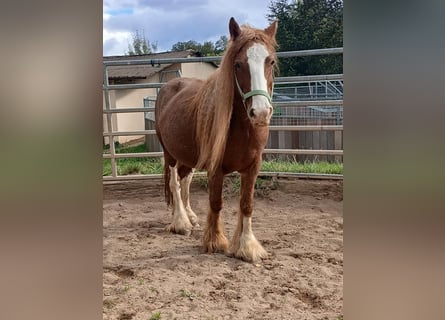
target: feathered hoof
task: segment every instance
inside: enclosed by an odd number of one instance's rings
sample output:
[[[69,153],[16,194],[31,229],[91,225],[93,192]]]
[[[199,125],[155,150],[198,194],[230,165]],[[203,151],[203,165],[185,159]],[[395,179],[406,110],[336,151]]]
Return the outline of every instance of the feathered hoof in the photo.
[[[193,225],[188,221],[184,221],[180,222],[176,221],[172,223],[165,228],[168,232],[189,236],[193,227]]]
[[[229,241],[228,240],[224,234],[219,232],[217,233],[213,233],[208,230],[206,230],[204,234],[203,243],[203,249],[204,253],[209,253],[222,252],[227,253],[229,245]]]
[[[191,224],[195,227],[199,227],[200,226],[199,224],[199,220],[195,213],[191,210],[187,212],[187,215],[189,219]]]
[[[242,237],[238,243],[232,243],[229,249],[229,255],[236,257],[245,261],[255,263],[260,261],[268,256],[267,252],[258,241],[255,237],[251,237],[247,239],[242,239]]]

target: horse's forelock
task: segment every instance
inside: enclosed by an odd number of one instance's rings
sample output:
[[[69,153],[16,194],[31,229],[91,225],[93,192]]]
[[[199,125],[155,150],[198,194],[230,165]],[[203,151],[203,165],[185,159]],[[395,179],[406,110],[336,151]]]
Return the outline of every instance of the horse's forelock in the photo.
[[[275,51],[277,45],[275,37],[271,37],[263,30],[254,28],[246,24],[241,26],[242,33],[241,31],[240,37],[236,40],[239,40],[239,44],[242,46],[249,42],[262,42],[268,49],[271,53]]]

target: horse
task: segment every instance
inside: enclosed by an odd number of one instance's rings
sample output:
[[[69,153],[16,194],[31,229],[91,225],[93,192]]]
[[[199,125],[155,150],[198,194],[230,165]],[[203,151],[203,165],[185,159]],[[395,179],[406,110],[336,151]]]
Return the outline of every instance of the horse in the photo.
[[[247,261],[254,262],[265,258],[268,254],[253,234],[252,223],[254,192],[254,185],[260,169],[263,151],[269,136],[269,125],[273,110],[271,100],[274,72],[277,67],[276,42],[277,21],[272,22],[265,30],[245,25],[240,26],[232,16],[229,22],[230,38],[219,67],[205,80],[190,78],[178,78],[171,80],[162,86],[158,94],[155,107],[155,130],[163,148],[165,197],[168,205],[173,204],[172,222],[166,228],[169,232],[188,235],[194,226],[199,226],[198,218],[191,208],[189,198],[189,189],[195,168],[207,171],[209,202],[209,209],[202,242],[204,252],[209,253],[220,252]],[[239,172],[241,179],[239,210],[237,227],[230,244],[225,234],[221,213],[223,205],[222,193],[224,176],[235,171]]]

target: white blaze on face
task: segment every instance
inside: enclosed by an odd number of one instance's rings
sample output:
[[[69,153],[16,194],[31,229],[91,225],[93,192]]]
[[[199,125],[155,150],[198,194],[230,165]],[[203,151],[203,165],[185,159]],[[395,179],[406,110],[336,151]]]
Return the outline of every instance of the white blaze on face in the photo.
[[[269,54],[264,45],[258,43],[254,43],[251,47],[247,49],[247,61],[249,66],[251,79],[251,90],[263,90],[268,92],[267,81],[264,72],[265,60],[269,55]],[[256,115],[260,118],[266,118],[267,122],[271,113],[271,106],[268,100],[265,96],[260,95],[256,95],[252,97],[252,107]]]

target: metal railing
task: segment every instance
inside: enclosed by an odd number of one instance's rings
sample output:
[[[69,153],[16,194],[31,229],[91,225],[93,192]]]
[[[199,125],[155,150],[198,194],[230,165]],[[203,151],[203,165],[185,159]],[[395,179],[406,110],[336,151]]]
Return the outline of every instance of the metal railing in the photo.
[[[103,176],[103,181],[116,180],[123,180],[142,179],[156,177],[160,175],[118,175],[116,159],[129,158],[160,157],[164,156],[162,152],[123,153],[116,153],[114,141],[114,137],[119,136],[152,135],[156,135],[155,130],[119,131],[113,131],[113,126],[112,115],[122,113],[153,112],[155,108],[138,107],[140,108],[111,108],[110,91],[117,90],[152,88],[159,88],[165,83],[121,84],[109,84],[108,68],[112,66],[145,65],[155,65],[179,63],[208,62],[218,62],[223,58],[220,56],[214,56],[210,57],[198,57],[167,59],[125,60],[107,61],[103,61],[103,86],[105,107],[102,111],[106,117],[106,126],[107,130],[103,132],[103,136],[109,139],[110,152],[102,154],[104,159],[110,159],[111,163],[111,176]],[[343,80],[343,74],[335,74],[333,75],[322,75],[279,77],[275,77],[275,84],[294,84],[321,81]],[[343,131],[343,125],[270,125],[270,131]],[[335,99],[300,101],[293,100],[287,101],[283,100],[279,101],[273,100],[274,107],[299,106],[343,106],[343,99]],[[265,149],[264,153],[269,154],[314,155],[328,155],[343,156],[343,150],[321,150],[305,149]],[[277,52],[277,57],[282,58],[311,56],[315,55],[338,54],[343,53],[343,48],[330,48],[323,49],[281,52]],[[342,175],[294,174],[292,176],[308,177],[312,176],[326,178],[338,178]],[[263,172],[264,175],[284,176],[284,173],[272,172]]]

